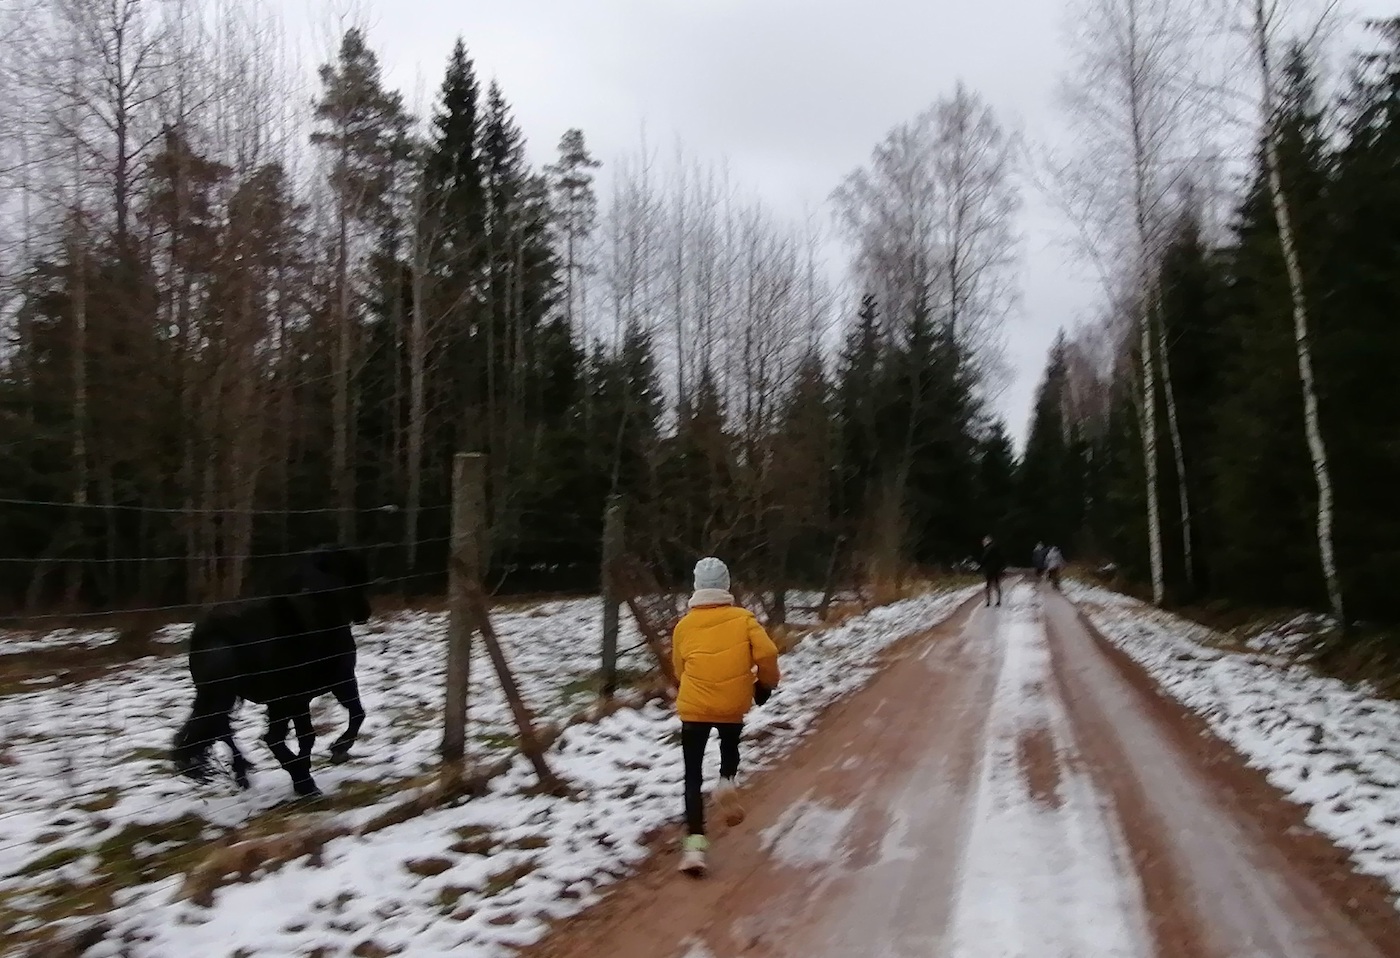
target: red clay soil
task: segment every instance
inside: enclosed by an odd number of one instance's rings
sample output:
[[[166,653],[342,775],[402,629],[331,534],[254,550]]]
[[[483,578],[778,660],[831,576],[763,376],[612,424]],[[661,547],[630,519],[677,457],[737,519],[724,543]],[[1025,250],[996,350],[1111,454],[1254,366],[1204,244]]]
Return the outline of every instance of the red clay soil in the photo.
[[[1045,606],[1061,691],[1098,778],[1110,789],[1119,808],[1133,811],[1126,831],[1164,955],[1188,957],[1243,954],[1307,958],[1329,956],[1400,955],[1400,924],[1390,889],[1381,879],[1355,874],[1346,853],[1305,823],[1305,809],[1289,800],[1206,727],[1204,721],[1163,694],[1151,677],[1116,647],[1093,631],[1071,604],[1058,597]]]
[[[1003,609],[977,609],[892,649],[887,667],[865,689],[833,707],[803,746],[744,790],[749,814],[743,825],[713,832],[710,876],[698,882],[677,875],[674,835],[659,843],[653,859],[597,906],[555,928],[550,938],[524,953],[537,958],[674,958],[893,956],[1060,958],[1375,958],[1400,954],[1400,921],[1382,882],[1353,875],[1343,854],[1302,824],[1302,813],[1182,710],[1162,697],[1142,671],[1088,631],[1072,606],[1060,596],[1019,587]],[[1009,777],[1020,780],[1032,825],[1058,822],[1066,795],[1092,795],[1091,813],[1124,847],[1108,854],[1103,874],[1120,885],[1125,914],[1105,916],[1075,907],[1047,911],[1009,897],[1006,939],[968,941],[966,927],[999,928],[998,902],[970,901],[961,894],[978,869],[997,862],[986,826],[974,831],[975,818],[1011,799],[994,788]],[[1024,671],[1035,654],[1047,675],[1032,687],[997,680]],[[1064,715],[1053,737],[1023,715]],[[1116,930],[1118,944],[1093,950],[1104,924]],[[1015,849],[1022,864],[1041,862],[1039,848]],[[1018,728],[1002,749],[991,728]],[[954,928],[958,917],[979,909],[975,922]],[[1060,840],[1044,859],[1076,848]]]

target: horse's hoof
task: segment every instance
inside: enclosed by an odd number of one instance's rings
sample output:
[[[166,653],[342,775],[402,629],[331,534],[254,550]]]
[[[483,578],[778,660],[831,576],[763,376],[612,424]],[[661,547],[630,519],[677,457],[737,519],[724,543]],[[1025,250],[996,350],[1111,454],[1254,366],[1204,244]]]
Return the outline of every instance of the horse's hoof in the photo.
[[[330,755],[330,761],[334,764],[344,764],[350,760],[349,748],[345,749],[332,749]]]
[[[185,777],[198,782],[207,782],[209,778],[207,764],[202,762],[183,760],[176,760],[175,766],[178,773]]]
[[[294,784],[294,791],[299,798],[308,799],[312,799],[322,797],[323,793],[313,782],[299,782]]]
[[[248,790],[250,787],[250,780],[248,775],[244,772],[239,772],[234,775],[236,785],[242,790]]]

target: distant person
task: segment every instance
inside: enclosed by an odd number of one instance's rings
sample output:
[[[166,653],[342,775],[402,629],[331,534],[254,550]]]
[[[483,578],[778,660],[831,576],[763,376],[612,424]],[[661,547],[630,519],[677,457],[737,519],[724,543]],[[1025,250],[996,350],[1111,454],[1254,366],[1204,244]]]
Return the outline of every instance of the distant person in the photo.
[[[1047,550],[1045,546],[1042,542],[1037,542],[1032,554],[1032,562],[1037,582],[1043,581],[1046,568],[1046,558]]]
[[[1058,547],[1052,545],[1047,551],[1045,563],[1048,575],[1053,588],[1058,592],[1061,588],[1061,572],[1065,565],[1065,560]]]
[[[1005,570],[1005,561],[999,546],[990,534],[983,538],[980,565],[986,580],[985,588],[986,605],[991,607],[993,591],[996,596],[996,605],[1002,605],[1002,591],[1001,580]]]
[[[708,843],[705,833],[704,803],[702,794],[704,757],[711,731],[718,731],[720,758],[720,780],[715,790],[715,799],[729,826],[740,824],[744,818],[735,781],[740,761],[739,745],[746,713],[756,703],[762,705],[779,683],[778,650],[751,612],[736,605],[730,590],[730,571],[718,557],[703,557],[694,568],[694,590],[687,613],[675,627],[673,639],[673,665],[680,684],[676,705],[682,723],[681,740],[684,763],[684,804],[687,830],[679,871],[697,878],[705,875]]]

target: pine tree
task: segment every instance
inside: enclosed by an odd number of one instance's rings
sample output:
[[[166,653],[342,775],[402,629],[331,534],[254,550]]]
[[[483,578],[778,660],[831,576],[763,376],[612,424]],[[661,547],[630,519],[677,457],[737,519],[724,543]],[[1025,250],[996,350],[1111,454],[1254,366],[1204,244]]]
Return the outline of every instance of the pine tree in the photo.
[[[563,305],[564,315],[570,329],[578,330],[586,317],[586,296],[588,268],[587,245],[597,220],[597,200],[593,185],[593,171],[602,165],[588,152],[582,130],[570,129],[561,136],[558,161],[546,169],[551,182],[564,277]]]
[[[375,230],[389,210],[387,202],[397,164],[406,150],[405,131],[409,122],[399,94],[383,89],[377,57],[368,47],[361,30],[351,28],[343,37],[336,61],[319,68],[323,92],[314,109],[318,126],[310,140],[327,154],[330,167],[330,185],[335,198],[334,281],[331,300],[333,363],[331,483],[338,511],[338,533],[343,542],[354,540],[355,510],[353,372],[357,357],[359,315],[354,288],[356,230],[364,225]]]

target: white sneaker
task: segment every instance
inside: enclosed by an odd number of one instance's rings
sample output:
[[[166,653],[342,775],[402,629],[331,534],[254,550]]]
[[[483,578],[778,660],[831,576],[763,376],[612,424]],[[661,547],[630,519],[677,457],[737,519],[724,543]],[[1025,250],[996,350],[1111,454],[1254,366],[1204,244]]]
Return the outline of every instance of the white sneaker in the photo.
[[[721,779],[715,790],[715,799],[727,825],[733,827],[742,823],[745,819],[746,813],[740,801],[737,787],[732,779]]]
[[[704,877],[707,869],[705,852],[708,847],[708,840],[703,836],[688,836],[685,841],[678,870],[682,873],[694,878]]]

